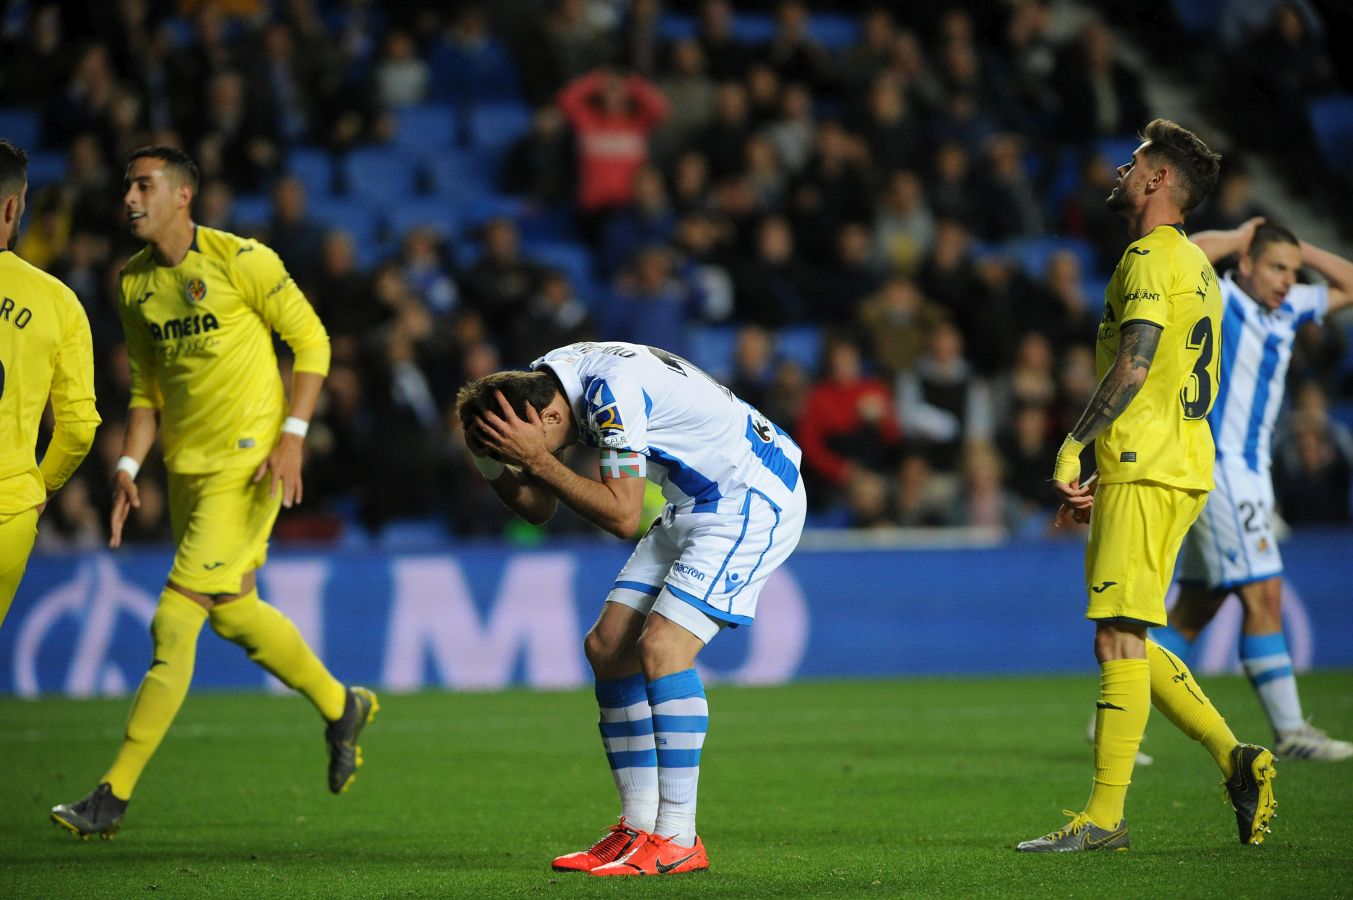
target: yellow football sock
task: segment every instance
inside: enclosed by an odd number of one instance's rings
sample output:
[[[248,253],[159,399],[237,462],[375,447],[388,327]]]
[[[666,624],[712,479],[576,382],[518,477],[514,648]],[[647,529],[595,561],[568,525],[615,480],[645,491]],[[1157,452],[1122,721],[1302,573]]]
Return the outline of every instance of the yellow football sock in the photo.
[[[325,719],[332,721],[342,716],[346,699],[346,688],[333,677],[306,643],[295,625],[276,608],[262,601],[255,590],[237,599],[216,605],[210,613],[211,626],[218,635],[244,648],[251,659],[288,686],[309,698]]]
[[[1148,662],[1143,659],[1119,659],[1101,663],[1101,687],[1096,718],[1093,759],[1095,771],[1093,789],[1084,812],[1096,826],[1113,829],[1122,819],[1125,799],[1137,753],[1150,712],[1150,675]]]
[[[197,640],[208,614],[205,608],[183,595],[167,587],[163,591],[151,623],[153,646],[153,660],[133,701],[122,745],[112,766],[100,781],[109,783],[114,795],[128,800],[140,775],[170,726],[187,694],[193,673]]]
[[[1202,744],[1214,759],[1226,778],[1232,775],[1231,752],[1238,742],[1226,722],[1197,684],[1187,666],[1176,656],[1156,643],[1147,640],[1147,655],[1150,668],[1151,700],[1186,736]]]

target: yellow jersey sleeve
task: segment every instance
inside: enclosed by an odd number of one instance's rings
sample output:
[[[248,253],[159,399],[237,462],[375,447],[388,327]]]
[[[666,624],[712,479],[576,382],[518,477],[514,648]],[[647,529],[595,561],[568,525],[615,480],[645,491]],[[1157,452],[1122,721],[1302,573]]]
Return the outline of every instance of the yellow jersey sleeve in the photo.
[[[67,289],[67,312],[64,333],[56,355],[50,393],[54,419],[54,432],[39,467],[48,493],[60,488],[78,468],[92,446],[96,430],[102,419],[97,412],[94,383],[92,338],[87,317],[75,294]]]
[[[128,351],[130,374],[130,408],[161,409],[165,403],[160,389],[155,356],[155,347],[143,324],[133,316],[134,302],[129,290],[129,281],[123,277],[119,282],[119,296],[118,310]]]
[[[239,288],[245,300],[291,349],[295,357],[294,370],[327,375],[330,361],[330,342],[322,322],[276,253],[270,248],[256,242],[244,246],[234,259],[234,271],[239,279]]]
[[[1170,257],[1158,248],[1155,252],[1135,245],[1125,253],[1121,269],[1122,311],[1119,325],[1120,329],[1134,322],[1147,322],[1164,328],[1169,321],[1171,287],[1175,277]]]

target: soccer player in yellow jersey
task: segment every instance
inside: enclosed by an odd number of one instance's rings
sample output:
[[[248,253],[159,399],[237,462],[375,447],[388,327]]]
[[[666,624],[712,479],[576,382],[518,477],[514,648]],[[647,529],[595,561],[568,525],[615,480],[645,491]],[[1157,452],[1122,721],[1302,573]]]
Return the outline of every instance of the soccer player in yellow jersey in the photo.
[[[87,317],[75,294],[58,280],[17,257],[13,252],[24,210],[27,185],[27,158],[22,149],[0,138],[0,625],[4,621],[25,569],[37,532],[37,521],[48,497],[65,483],[87,454],[100,421],[95,406],[91,333]],[[52,438],[40,464],[35,456],[39,425],[50,394],[55,422]]]
[[[1130,163],[1123,165],[1106,205],[1126,219],[1133,238],[1109,283],[1097,344],[1098,389],[1057,455],[1053,480],[1065,503],[1058,517],[1089,518],[1090,534],[1086,557],[1087,617],[1095,622],[1094,651],[1102,669],[1094,741],[1094,781],[1087,806],[1059,830],[1017,846],[1023,852],[1126,850],[1130,844],[1123,803],[1152,702],[1189,737],[1203,744],[1222,771],[1243,844],[1260,844],[1275,810],[1273,754],[1261,747],[1239,743],[1181,660],[1146,637],[1148,628],[1166,623],[1165,599],[1183,537],[1199,514],[1211,489],[1214,446],[1207,418],[1217,387],[1221,302],[1216,276],[1204,252],[1186,238],[1182,223],[1185,215],[1206,197],[1216,182],[1220,159],[1193,133],[1165,119],[1150,122]],[[1081,484],[1080,454],[1094,440],[1098,477]]]
[[[80,802],[54,807],[52,820],[83,837],[117,831],[137,780],[176,715],[190,684],[198,635],[207,621],[217,634],[243,647],[253,661],[312,701],[328,724],[329,788],[337,794],[348,787],[361,760],[356,738],[378,709],[375,694],[361,687],[346,688],[325,669],[291,621],[258,597],[256,571],[265,560],[268,537],[280,506],[301,502],[303,439],[329,364],[329,339],[318,317],[272,250],[257,242],[194,224],[190,212],[199,177],[193,160],[177,149],[149,146],[133,153],[126,173],[124,206],[131,233],[147,243],[121,270],[119,307],[131,364],[131,401],[123,452],[115,474],[110,546],[117,548],[129,509],[140,505],[135,478],[160,426],[169,481],[171,524],[178,549],[151,624],[153,661],[136,695],[118,756],[95,790]],[[296,354],[289,412],[271,340],[275,329]]]

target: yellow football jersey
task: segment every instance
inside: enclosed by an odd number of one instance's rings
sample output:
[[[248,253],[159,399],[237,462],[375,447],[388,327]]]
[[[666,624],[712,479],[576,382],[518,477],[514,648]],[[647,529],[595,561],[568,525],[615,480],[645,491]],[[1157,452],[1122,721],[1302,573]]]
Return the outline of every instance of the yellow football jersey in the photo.
[[[157,264],[149,246],[135,255],[121,272],[119,311],[127,341],[131,368],[131,406],[159,409],[165,464],[174,473],[202,473],[260,464],[272,450],[286,414],[285,396],[271,335],[275,329],[295,354],[295,370],[326,375],[330,357],[329,338],[320,320],[273,250],[258,242],[197,225],[192,246],[180,265],[168,267]]]
[[[0,249],[0,516],[34,508],[68,480],[87,454],[100,420],[95,403],[92,342],[87,316],[75,294],[61,282],[10,252]],[[40,466],[35,454],[40,422],[50,395],[56,427]]]
[[[1188,240],[1181,226],[1161,225],[1127,247],[1107,288],[1104,314],[1098,331],[1097,370],[1100,379],[1112,365],[1118,353],[1121,327],[1134,321],[1152,322],[1164,330],[1144,385],[1123,413],[1096,439],[1096,460],[1102,483],[1149,481],[1189,490],[1212,490],[1214,445],[1207,418],[1218,385],[1221,298],[1215,272],[1202,250]]]

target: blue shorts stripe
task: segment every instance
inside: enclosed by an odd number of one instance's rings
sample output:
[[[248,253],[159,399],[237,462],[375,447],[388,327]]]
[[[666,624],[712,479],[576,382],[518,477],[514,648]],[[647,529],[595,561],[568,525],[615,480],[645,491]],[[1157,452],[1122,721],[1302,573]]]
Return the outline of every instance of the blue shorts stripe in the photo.
[[[641,720],[613,722],[600,722],[599,727],[603,738],[614,738],[650,735],[654,733],[654,722],[652,718],[646,718]]]
[[[638,751],[621,751],[606,754],[611,769],[615,770],[627,768],[653,768],[658,765],[657,754],[653,749]]]
[[[1283,666],[1278,668],[1273,669],[1251,676],[1250,681],[1255,687],[1259,687],[1270,682],[1287,677],[1293,677],[1294,671],[1291,666]]]
[[[690,604],[712,618],[735,625],[751,624],[754,620],[752,617],[733,614],[727,611],[717,609],[695,596],[667,582],[665,586],[674,596]]]
[[[662,768],[698,768],[700,764],[700,757],[701,751],[697,749],[664,749],[660,747],[657,752],[658,760],[657,764]]]
[[[632,581],[616,581],[613,585],[613,589],[626,589],[635,591],[650,596],[655,596],[660,593],[661,587]]]
[[[664,715],[655,713],[652,718],[654,732],[695,733],[705,733],[708,729],[708,716],[694,715]]]

